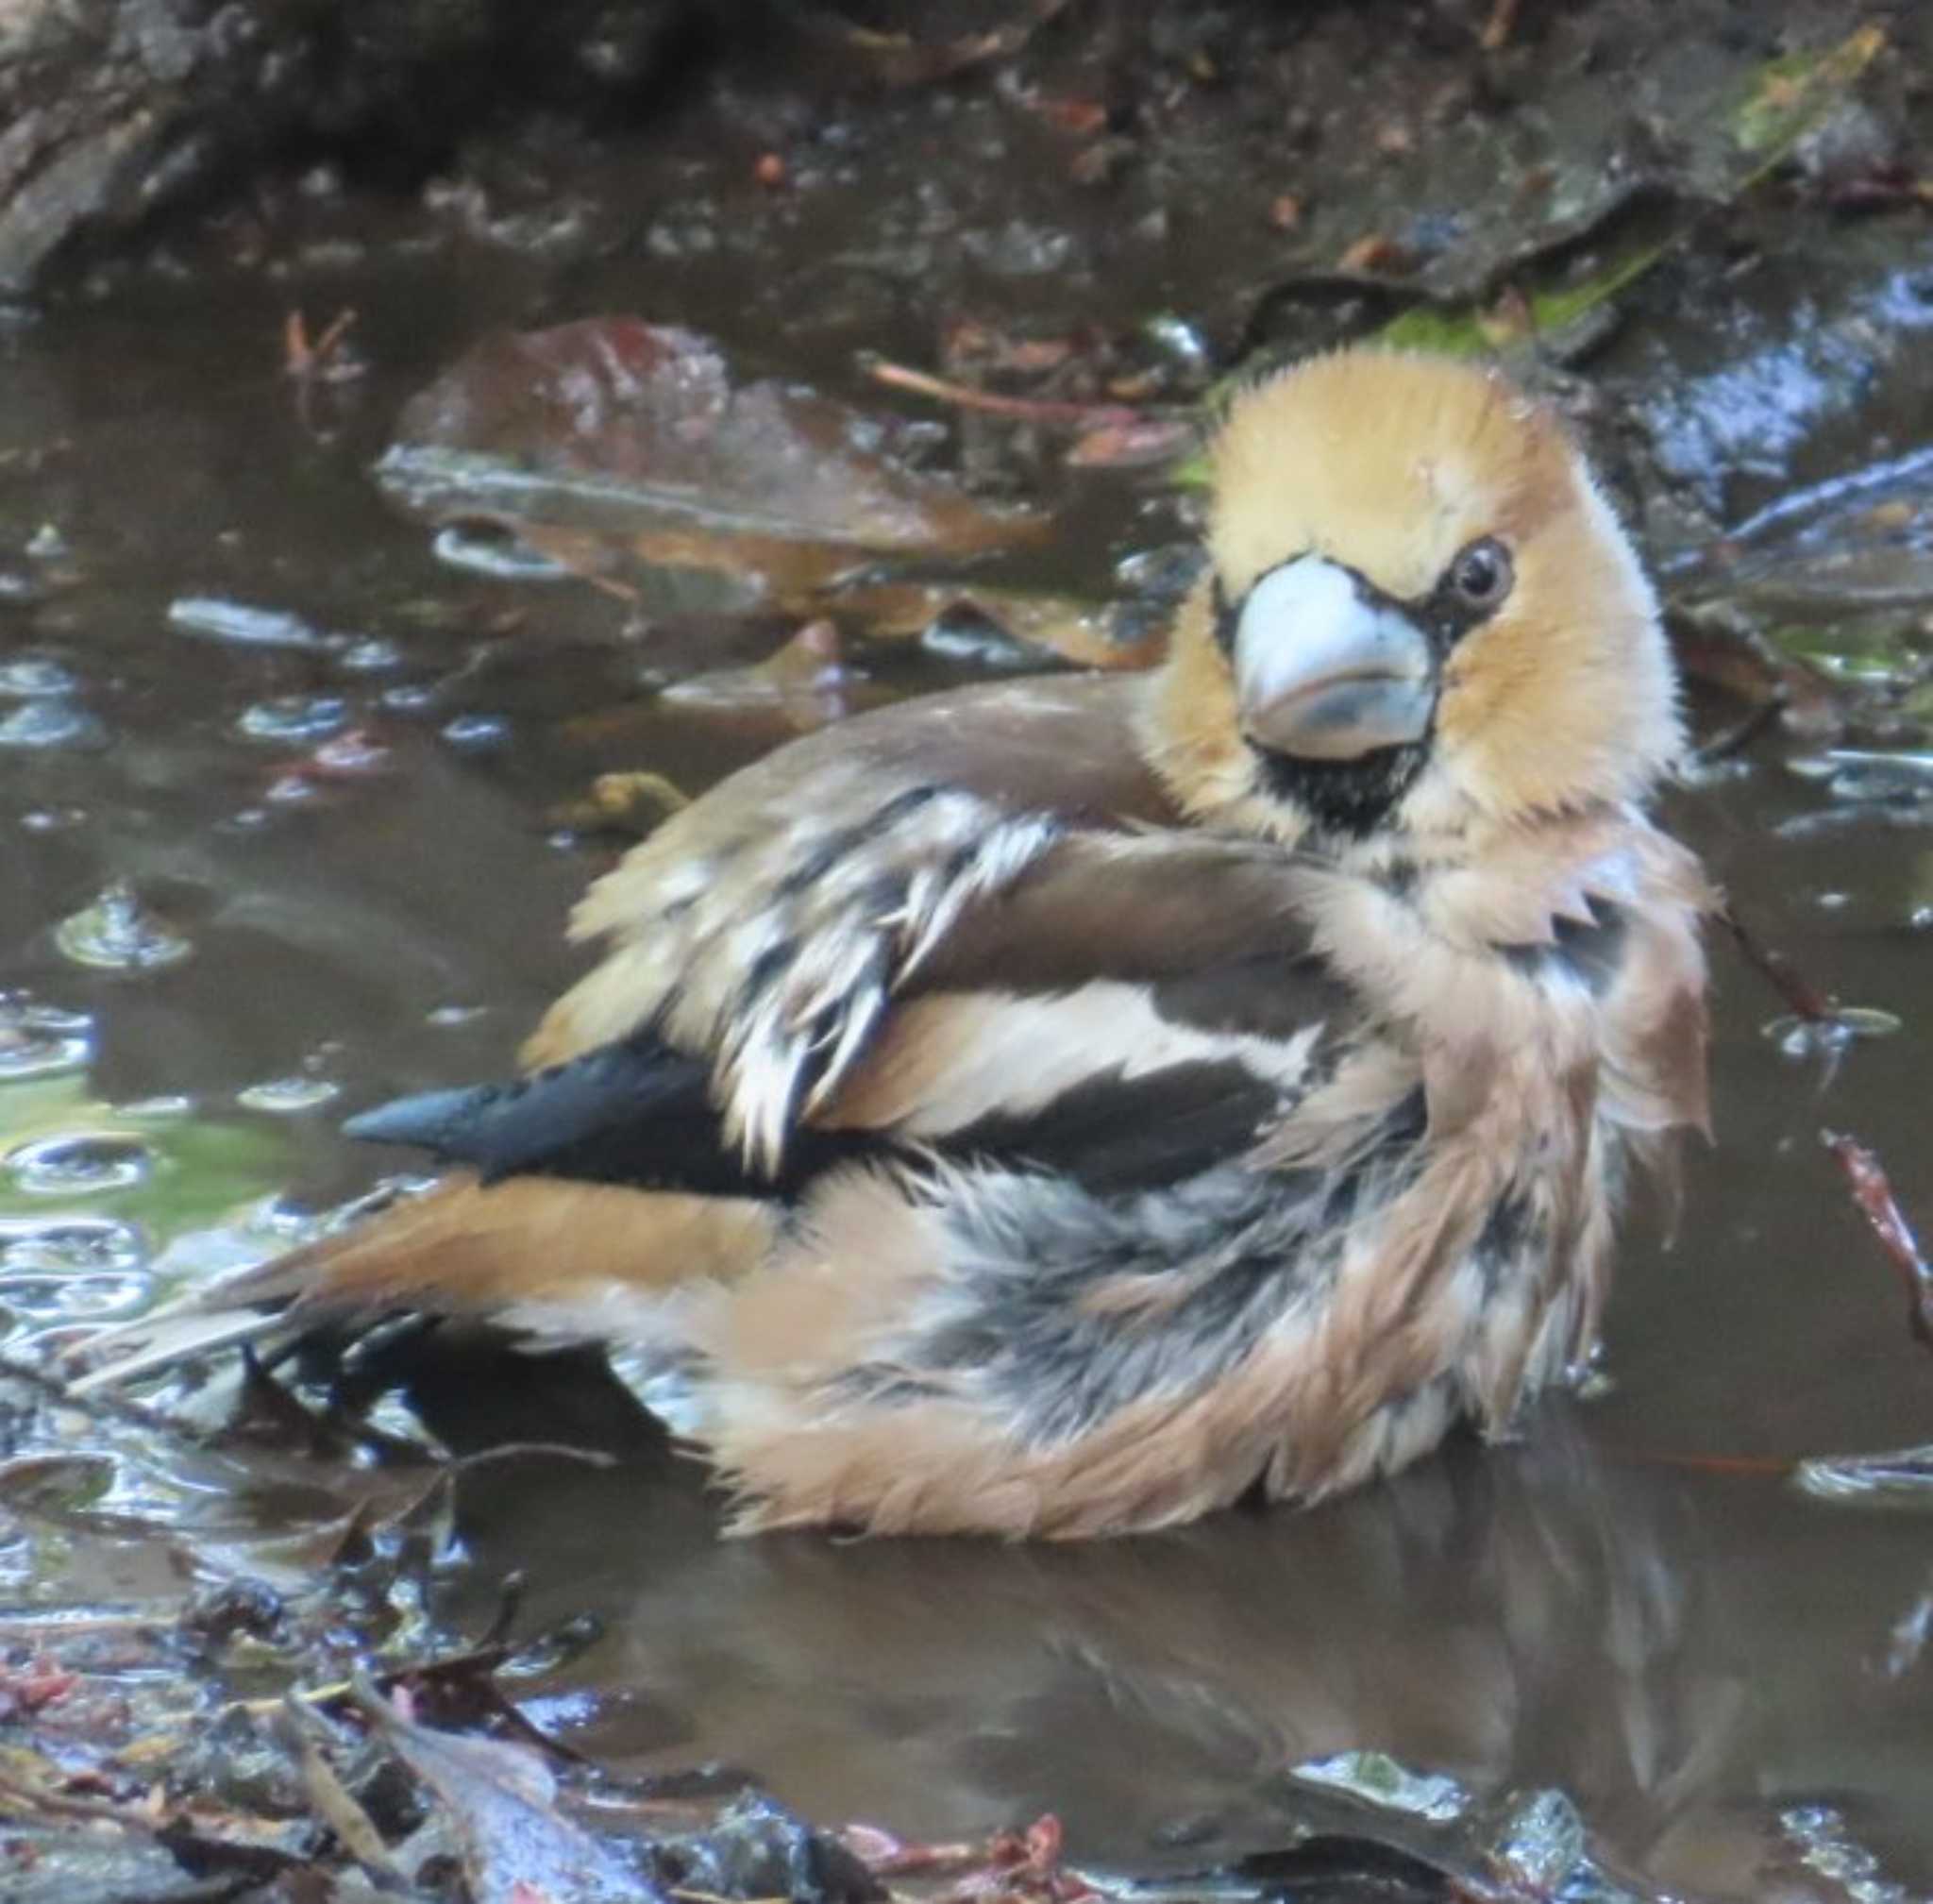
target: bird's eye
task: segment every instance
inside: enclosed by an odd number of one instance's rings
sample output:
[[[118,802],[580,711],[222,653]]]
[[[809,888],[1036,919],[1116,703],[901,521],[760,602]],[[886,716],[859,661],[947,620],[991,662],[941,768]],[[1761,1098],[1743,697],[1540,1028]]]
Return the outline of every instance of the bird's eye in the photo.
[[[1467,546],[1453,561],[1446,578],[1451,592],[1468,608],[1484,611],[1495,609],[1509,594],[1515,577],[1509,553],[1503,544],[1493,537],[1485,537]]]

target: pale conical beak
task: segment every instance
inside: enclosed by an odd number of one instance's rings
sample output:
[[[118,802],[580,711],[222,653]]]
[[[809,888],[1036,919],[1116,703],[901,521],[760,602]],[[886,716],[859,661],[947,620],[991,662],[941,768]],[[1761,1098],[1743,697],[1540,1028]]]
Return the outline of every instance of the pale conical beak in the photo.
[[[1351,573],[1320,557],[1310,554],[1267,573],[1252,588],[1239,610],[1232,650],[1240,720],[1246,737],[1272,752],[1315,760],[1343,760],[1420,740],[1429,732],[1437,692],[1437,666],[1428,639],[1409,617],[1394,607],[1365,597]]]

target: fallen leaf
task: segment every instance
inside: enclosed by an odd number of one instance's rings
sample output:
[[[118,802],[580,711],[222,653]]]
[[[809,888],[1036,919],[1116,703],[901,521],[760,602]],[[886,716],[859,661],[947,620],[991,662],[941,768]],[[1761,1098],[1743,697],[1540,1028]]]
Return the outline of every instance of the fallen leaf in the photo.
[[[378,480],[400,505],[442,522],[465,516],[591,531],[614,540],[657,533],[680,538],[710,566],[730,565],[741,546],[810,545],[860,553],[973,554],[1038,533],[1039,516],[986,509],[941,480],[916,471],[892,457],[880,421],[773,379],[737,383],[720,348],[696,332],[626,318],[602,318],[531,333],[494,332],[404,408],[395,442],[376,468]]]

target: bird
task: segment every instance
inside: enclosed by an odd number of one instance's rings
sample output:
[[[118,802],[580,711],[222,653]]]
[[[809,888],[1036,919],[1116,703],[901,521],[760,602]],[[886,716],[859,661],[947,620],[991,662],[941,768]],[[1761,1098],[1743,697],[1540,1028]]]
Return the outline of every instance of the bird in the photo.
[[[675,1383],[681,1441],[710,1463],[735,1534],[788,1527],[1069,1540],[1166,1528],[1240,1503],[1313,1503],[1416,1462],[1460,1424],[1499,1440],[1595,1352],[1622,1208],[1640,1173],[1670,1183],[1683,1134],[1708,1131],[1703,926],[1718,901],[1697,860],[1653,815],[1687,747],[1679,687],[1652,585],[1563,418],[1488,365],[1357,345],[1254,378],[1232,395],[1212,439],[1202,566],[1148,672],[1041,675],[917,697],[790,741],[674,814],[587,890],[569,930],[602,956],[540,1019],[513,1078],[421,1092],[349,1120],[351,1135],[428,1154],[445,1172],[427,1192],[185,1299],[204,1343],[401,1310],[488,1316],[542,1346],[603,1342]]]

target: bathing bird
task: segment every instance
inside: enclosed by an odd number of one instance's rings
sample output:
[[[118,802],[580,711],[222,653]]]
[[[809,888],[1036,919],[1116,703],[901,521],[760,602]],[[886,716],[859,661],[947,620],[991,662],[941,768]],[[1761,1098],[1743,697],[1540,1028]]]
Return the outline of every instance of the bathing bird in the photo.
[[[1685,744],[1673,667],[1641,564],[1561,420],[1487,367],[1362,346],[1305,361],[1235,394],[1213,441],[1204,562],[1151,672],[988,683],[910,700],[792,741],[680,811],[588,890],[571,930],[602,957],[541,1019],[515,1079],[414,1095],[352,1120],[355,1135],[428,1153],[447,1171],[429,1192],[190,1298],[206,1340],[407,1310],[483,1314],[543,1344],[601,1340],[672,1377],[680,1429],[729,1492],[731,1527],[1092,1537],[1175,1525],[1244,1499],[1312,1502],[1416,1461],[1459,1423],[1498,1438],[1593,1352],[1626,1188],[1706,1121],[1704,919],[1715,902],[1696,862],[1649,811]]]

